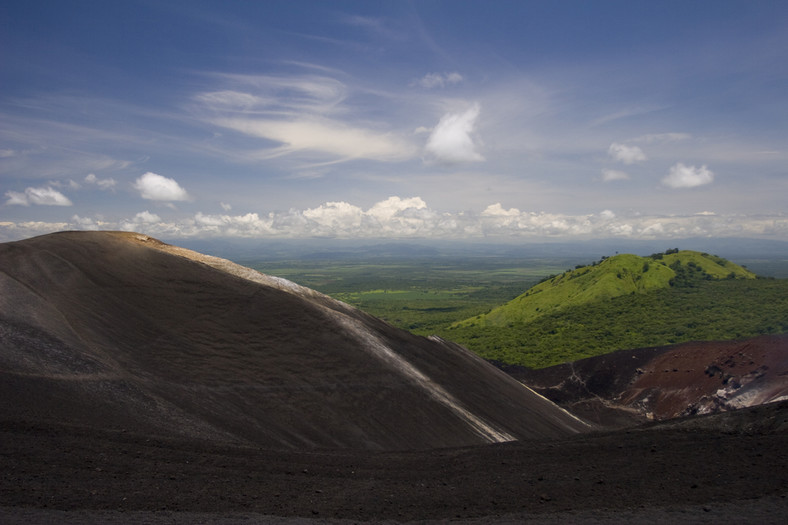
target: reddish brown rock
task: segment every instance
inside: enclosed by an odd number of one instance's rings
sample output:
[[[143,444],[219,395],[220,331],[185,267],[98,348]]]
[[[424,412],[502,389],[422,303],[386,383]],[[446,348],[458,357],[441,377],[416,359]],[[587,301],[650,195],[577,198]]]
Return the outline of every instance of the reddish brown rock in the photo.
[[[690,342],[673,346],[625,350],[539,370],[531,370],[511,366],[503,368],[533,389],[561,405],[603,426],[625,426],[639,421],[668,419],[686,415],[712,413],[753,406],[788,399],[788,334],[778,334],[737,341]]]

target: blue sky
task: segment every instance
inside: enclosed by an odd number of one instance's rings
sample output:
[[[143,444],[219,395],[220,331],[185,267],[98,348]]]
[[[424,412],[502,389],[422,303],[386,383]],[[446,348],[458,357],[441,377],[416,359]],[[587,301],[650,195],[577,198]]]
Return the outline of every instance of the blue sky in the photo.
[[[359,2],[5,1],[0,14],[0,240],[11,240],[63,229],[126,229],[169,239],[204,237],[491,238],[523,240],[613,238],[754,237],[788,240],[788,2],[743,1],[643,2],[415,1]]]

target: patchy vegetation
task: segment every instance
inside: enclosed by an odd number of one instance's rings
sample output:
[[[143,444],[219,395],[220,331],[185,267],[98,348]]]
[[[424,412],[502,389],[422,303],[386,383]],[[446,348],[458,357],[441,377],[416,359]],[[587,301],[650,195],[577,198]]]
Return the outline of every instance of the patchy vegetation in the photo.
[[[513,300],[487,313],[459,322],[457,327],[505,327],[513,323],[525,323],[576,307],[631,294],[642,294],[653,290],[674,287],[692,287],[702,281],[732,278],[739,279],[754,279],[755,275],[747,270],[724,259],[714,256],[691,251],[668,250],[667,252],[645,257],[627,254],[607,258],[588,266],[580,266],[556,276],[551,277],[535,286]]]
[[[762,279],[699,281],[690,286],[660,288],[644,293],[637,293],[571,306],[526,322],[513,322],[505,326],[460,325],[448,328],[439,334],[464,345],[486,358],[533,368],[540,368],[623,349],[663,345],[696,340],[725,340],[788,332],[788,280]]]
[[[354,262],[342,261],[295,261],[253,265],[261,271],[293,280],[351,304],[394,325],[420,335],[437,335],[462,344],[487,359],[538,368],[622,349],[670,344],[694,340],[727,340],[788,331],[788,280],[756,279],[754,273],[723,258],[699,252],[673,249],[643,257],[627,254],[604,257],[594,263],[563,270],[576,264],[576,259],[467,258],[463,260],[442,258]]]
[[[468,257],[464,258],[441,257],[420,259],[339,261],[329,260],[298,260],[267,263],[249,260],[246,264],[264,273],[283,277],[341,300],[394,325],[420,335],[431,335],[462,319],[484,313],[512,299],[545,275],[559,271],[577,260],[565,258],[538,259]]]

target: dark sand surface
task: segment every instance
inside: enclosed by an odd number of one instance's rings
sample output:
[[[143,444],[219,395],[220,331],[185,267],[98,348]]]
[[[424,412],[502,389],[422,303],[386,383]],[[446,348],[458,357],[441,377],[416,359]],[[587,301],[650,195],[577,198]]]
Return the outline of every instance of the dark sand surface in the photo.
[[[6,522],[32,516],[36,521],[69,519],[89,523],[186,523],[194,520],[211,523],[283,522],[265,517],[273,516],[311,520],[347,520],[351,522],[407,522],[442,521],[515,523],[528,519],[535,523],[568,520],[581,523],[652,522],[657,518],[676,523],[780,523],[788,516],[788,403],[777,403],[740,411],[606,433],[592,433],[564,439],[409,452],[314,451],[302,452],[229,446],[63,426],[50,426],[5,422],[0,427],[1,514]]]

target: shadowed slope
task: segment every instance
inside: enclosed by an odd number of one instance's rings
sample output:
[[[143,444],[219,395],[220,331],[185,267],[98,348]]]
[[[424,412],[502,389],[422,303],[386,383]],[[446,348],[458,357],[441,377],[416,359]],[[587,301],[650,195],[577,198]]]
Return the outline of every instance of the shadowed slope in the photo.
[[[142,235],[116,232],[68,232],[0,245],[0,418],[11,420],[66,422],[90,427],[125,428],[144,433],[282,447],[420,449],[569,435],[587,429],[586,425],[455,344],[413,336],[311,290],[218,259],[173,247]]]

